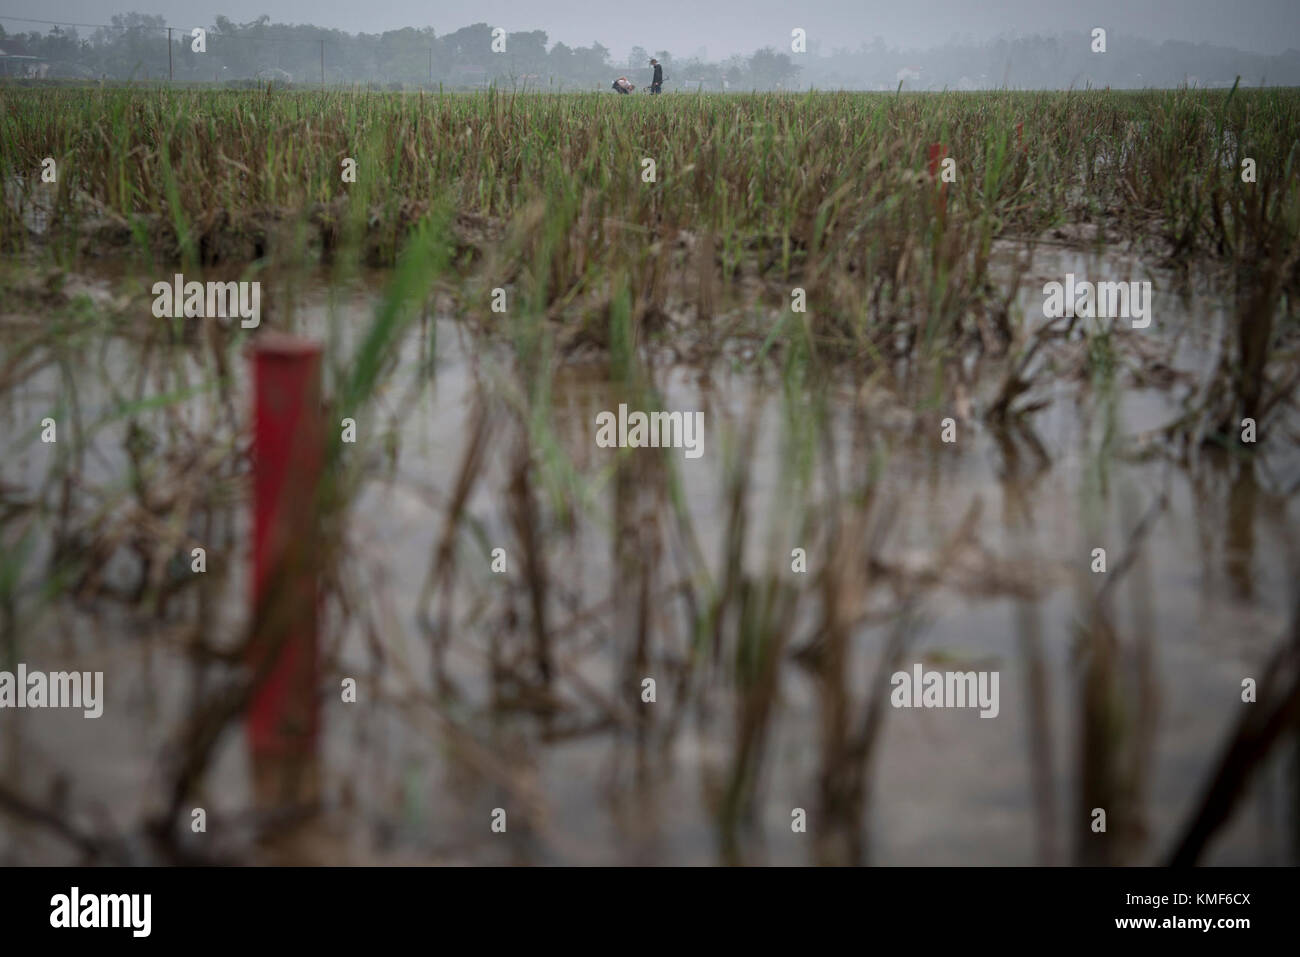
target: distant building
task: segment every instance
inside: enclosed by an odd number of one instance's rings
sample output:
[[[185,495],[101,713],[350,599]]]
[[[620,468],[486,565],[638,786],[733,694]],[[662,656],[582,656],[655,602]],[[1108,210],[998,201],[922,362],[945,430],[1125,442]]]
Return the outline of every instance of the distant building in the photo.
[[[451,69],[451,78],[454,86],[483,86],[487,84],[488,76],[487,70],[481,66],[462,64],[454,64]]]
[[[896,80],[900,83],[905,83],[907,82],[914,83],[920,80],[922,70],[918,67],[903,67],[898,70],[896,74]]]
[[[293,82],[292,74],[282,69],[276,68],[266,68],[258,71],[255,76],[259,81],[276,83],[288,85]]]
[[[49,71],[49,63],[44,58],[13,53],[0,48],[0,76],[33,79],[45,77]]]

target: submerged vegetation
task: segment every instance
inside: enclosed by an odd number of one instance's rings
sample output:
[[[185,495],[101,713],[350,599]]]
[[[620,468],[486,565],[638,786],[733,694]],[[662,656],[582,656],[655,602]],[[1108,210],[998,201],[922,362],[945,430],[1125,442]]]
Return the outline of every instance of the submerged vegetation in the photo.
[[[806,290],[808,347],[818,356],[869,365],[913,349],[1000,352],[1016,341],[1005,285],[988,274],[996,244],[1065,236],[1095,245],[1136,243],[1145,260],[1191,273],[1220,263],[1243,299],[1234,392],[1247,415],[1269,405],[1262,368],[1279,333],[1268,316],[1287,314],[1300,286],[1300,94],[1286,90],[946,94],[942,96],[831,94],[625,98],[604,95],[284,93],[0,89],[0,181],[4,182],[3,243],[12,252],[32,244],[31,224],[60,259],[126,250],[160,264],[221,267],[329,262],[392,265],[415,227],[449,210],[459,311],[482,316],[493,287],[511,290],[514,314],[551,321],[563,346],[609,345],[618,290],[631,296],[628,334],[639,343],[677,317],[694,325],[697,350],[720,347],[711,318],[739,303],[765,307],[760,337],[790,308],[793,288]],[[926,158],[931,144],[940,144],[956,180],[937,188]],[[58,185],[37,185],[46,156],[57,163]],[[769,346],[784,343],[792,328],[783,319]],[[355,161],[355,181],[345,181],[344,161]]]
[[[387,859],[395,840],[432,859],[698,860],[709,843],[720,860],[934,860],[934,844],[868,827],[869,820],[907,822],[877,778],[893,774],[914,798],[970,823],[957,836],[978,860],[992,839],[1014,847],[1009,860],[1112,862],[1201,858],[1250,781],[1293,727],[1298,694],[1283,650],[1256,719],[1237,726],[1248,747],[1182,755],[1174,778],[1148,760],[1173,723],[1218,736],[1232,709],[1190,715],[1176,694],[1234,702],[1243,661],[1261,663],[1294,612],[1300,368],[1300,93],[1288,90],[663,96],[23,89],[0,86],[1,404],[5,435],[0,507],[0,658],[57,648],[93,614],[116,661],[141,644],[193,692],[193,701],[149,700],[162,786],[116,834],[42,811],[36,781],[0,788],[0,807],[91,859],[242,859],[286,814],[245,818],[220,747],[243,702],[248,395],[241,345],[273,328],[324,342],[327,422],[356,421],[357,445],[333,444],[321,504],[327,658],[321,708],[337,709],[339,675],[359,677],[368,718],[330,710],[331,755],[378,747],[373,786],[341,760],[317,805],[292,811],[327,827],[289,859]],[[942,726],[985,766],[1014,765],[1013,828],[974,808],[999,787],[967,768],[981,788],[942,808],[944,766],[897,756],[891,733],[921,754],[915,725],[890,716],[887,675],[913,661],[999,662],[1008,699],[997,722]],[[1044,316],[1040,287],[1071,272],[1157,286],[1151,328]],[[154,317],[150,288],[175,275],[264,281],[262,324]],[[594,423],[622,403],[644,410],[703,410],[703,457],[668,449],[598,449]],[[1162,682],[1155,652],[1167,641],[1249,616],[1249,628],[1205,649]],[[201,793],[233,822],[216,848],[186,832],[183,811]],[[375,831],[363,850],[327,830],[359,805]],[[510,843],[471,839],[494,806],[511,808]],[[780,844],[796,805],[817,822],[807,847]],[[623,841],[594,842],[581,822],[604,812]],[[1110,807],[1116,826],[1095,840],[1087,812]],[[1100,580],[1087,557],[1102,542],[1113,564]],[[191,575],[187,555],[201,542],[212,571]],[[117,666],[148,687],[154,664]],[[57,445],[39,441],[45,416],[60,423]],[[1229,859],[1259,857],[1239,841]]]

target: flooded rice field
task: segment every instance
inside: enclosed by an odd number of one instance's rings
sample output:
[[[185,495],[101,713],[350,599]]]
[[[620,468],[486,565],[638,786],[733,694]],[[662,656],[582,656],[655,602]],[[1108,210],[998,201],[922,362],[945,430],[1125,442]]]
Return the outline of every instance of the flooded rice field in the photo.
[[[1300,415],[1287,397],[1253,451],[1178,440],[1168,430],[1216,388],[1216,350],[1237,307],[1211,276],[1176,276],[1136,256],[1068,241],[995,244],[990,272],[1027,344],[1022,361],[944,360],[903,348],[870,377],[806,364],[764,332],[797,316],[719,311],[727,348],[692,350],[687,323],[663,344],[624,351],[534,348],[544,334],[501,315],[489,329],[435,291],[400,328],[365,404],[341,407],[403,272],[266,271],[259,329],[220,319],[155,319],[148,310],[156,274],[112,261],[46,281],[34,264],[7,280],[0,383],[1,668],[103,671],[103,714],[14,709],[0,723],[0,862],[1035,864],[1164,862],[1182,851],[1210,864],[1300,863],[1300,744],[1292,730],[1271,741],[1248,774],[1229,759],[1244,713],[1244,678],[1260,684],[1295,633],[1300,520]],[[251,343],[275,330],[322,342],[328,431],[355,430],[328,465],[337,488],[320,591],[319,750],[291,768],[248,752],[237,701],[251,612]],[[1153,323],[1145,329],[1043,320],[1043,284],[1069,275],[1151,280]],[[703,413],[695,447],[605,448],[597,429],[621,407]],[[898,674],[920,669],[997,676],[982,707],[900,707]],[[45,417],[57,421],[57,442],[41,441]],[[1218,816],[1215,782],[1235,799]]]

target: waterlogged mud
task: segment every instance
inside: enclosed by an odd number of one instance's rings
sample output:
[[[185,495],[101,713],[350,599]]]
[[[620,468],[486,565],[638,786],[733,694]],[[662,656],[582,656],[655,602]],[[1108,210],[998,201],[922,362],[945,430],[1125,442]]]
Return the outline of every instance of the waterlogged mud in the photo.
[[[845,370],[817,383],[747,338],[705,365],[651,342],[635,375],[595,348],[532,370],[522,342],[431,309],[409,325],[366,406],[327,414],[357,419],[340,467],[349,490],[340,556],[323,582],[321,740],[313,802],[288,807],[267,798],[268,767],[251,764],[239,721],[228,722],[190,779],[180,772],[224,682],[236,680],[249,620],[249,368],[234,324],[152,317],[147,290],[159,276],[113,267],[28,291],[2,308],[3,667],[104,671],[103,717],[36,709],[0,711],[0,861],[153,860],[592,863],[1144,863],[1164,860],[1182,836],[1243,708],[1242,688],[1287,636],[1295,596],[1299,461],[1294,408],[1277,417],[1254,453],[1170,450],[1161,437],[1212,372],[1215,330],[1232,308],[1210,289],[1185,290],[1138,260],[1042,244],[994,250],[996,272],[1017,286],[1010,321],[1041,328],[1044,284],[1074,275],[1153,281],[1152,326],[1091,334],[1078,323],[1048,331],[1008,397],[1008,356],[972,358],[954,386],[918,357],[864,383]],[[345,380],[392,276],[370,272],[333,287],[319,274],[262,275],[269,308],[261,326],[325,340],[327,397]],[[1300,753],[1294,736],[1278,743],[1201,859],[1207,863],[1296,864]],[[701,456],[675,448],[601,448],[597,418],[620,407],[702,414]],[[921,671],[998,673],[996,718],[972,708],[893,708],[890,675]],[[57,314],[59,346],[34,344]],[[39,441],[44,417],[57,419],[58,442]],[[206,548],[206,573],[191,572],[192,547]],[[342,701],[342,679],[357,680],[356,703]],[[1106,833],[1092,831],[1095,806],[1107,810]],[[192,831],[193,809],[202,807],[207,831]]]
[[[206,266],[229,269],[272,254],[309,256],[312,260],[330,262],[346,236],[360,262],[373,267],[392,265],[400,248],[400,238],[430,213],[428,203],[406,201],[355,211],[343,198],[311,204],[298,211],[279,206],[235,211],[217,208],[180,230],[173,219],[157,213],[124,216],[107,208],[83,191],[75,191],[60,204],[57,186],[15,175],[0,192],[29,239],[38,243],[69,241],[81,257],[108,260],[104,268],[112,270],[112,261],[128,253],[140,253],[159,263],[179,263],[189,256]],[[502,237],[504,225],[488,217],[462,212],[450,224],[456,255],[467,264]],[[182,234],[193,248],[187,249]]]

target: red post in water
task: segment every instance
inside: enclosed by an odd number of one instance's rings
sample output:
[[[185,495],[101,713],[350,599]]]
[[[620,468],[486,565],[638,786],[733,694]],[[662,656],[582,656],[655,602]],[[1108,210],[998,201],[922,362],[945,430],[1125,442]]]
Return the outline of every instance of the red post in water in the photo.
[[[259,336],[253,349],[255,392],[253,463],[254,485],[253,629],[248,656],[256,680],[248,711],[249,746],[255,758],[305,756],[314,752],[319,723],[316,698],[318,668],[317,629],[318,530],[317,495],[323,465],[324,429],[320,398],[321,347],[315,343],[269,332]]]
[[[938,175],[939,165],[941,160],[945,153],[943,145],[939,143],[934,143],[929,146],[929,175],[933,179]]]

